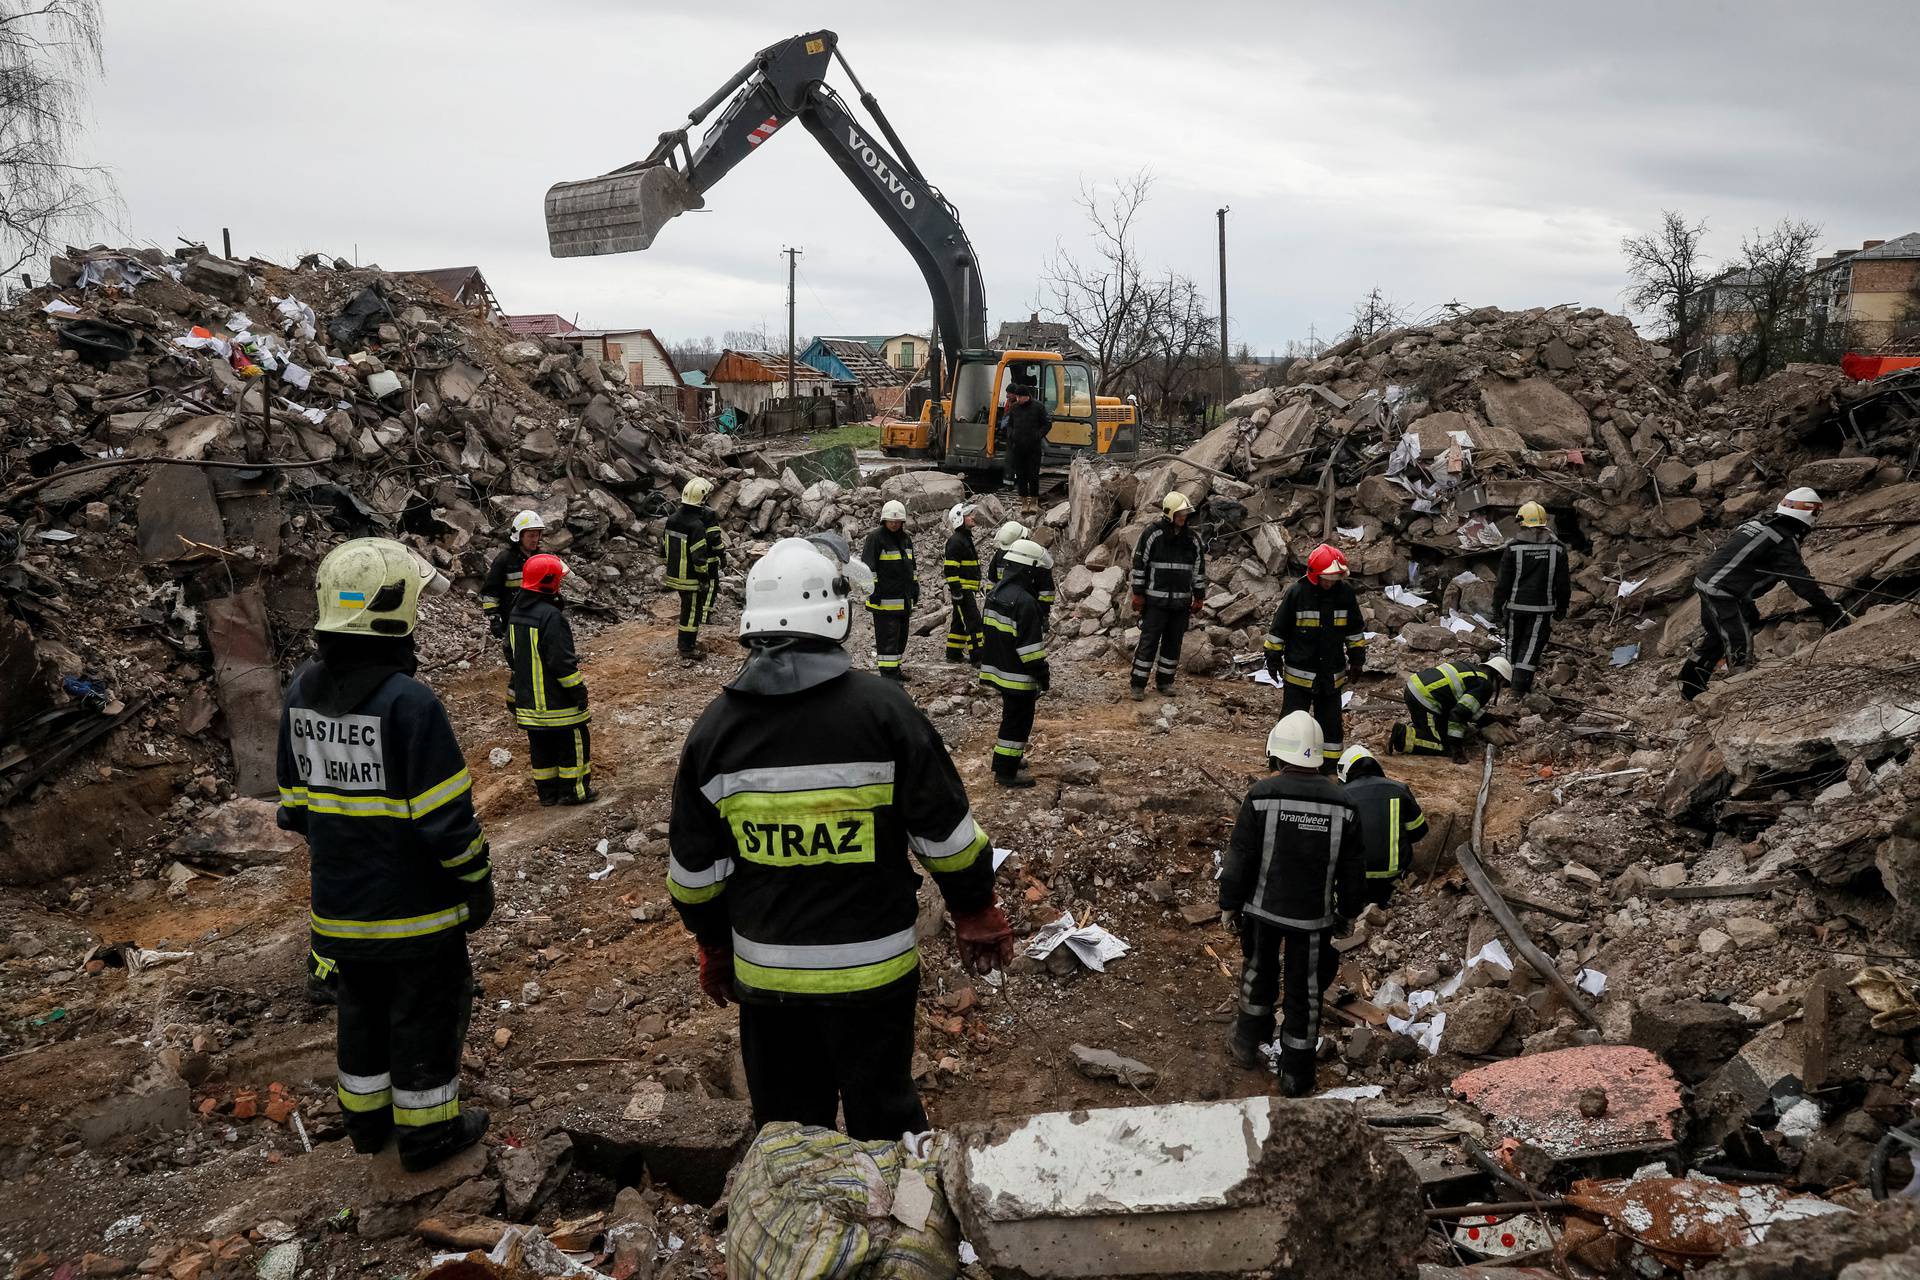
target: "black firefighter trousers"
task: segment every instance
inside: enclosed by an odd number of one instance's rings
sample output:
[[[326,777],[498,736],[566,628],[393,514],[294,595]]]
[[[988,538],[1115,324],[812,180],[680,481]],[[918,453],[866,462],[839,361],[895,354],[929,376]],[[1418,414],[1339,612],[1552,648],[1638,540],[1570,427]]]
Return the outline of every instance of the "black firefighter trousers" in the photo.
[[[1306,931],[1281,927],[1243,915],[1241,933],[1243,965],[1239,1010],[1232,1033],[1235,1043],[1250,1050],[1272,1038],[1276,1023],[1276,1002],[1280,1003],[1280,1074],[1311,1087],[1314,1077],[1324,992],[1338,973],[1338,958],[1331,929]]]
[[[445,944],[426,956],[396,961],[341,959],[334,962],[337,1003],[337,1091],[349,1136],[357,1152],[377,1153],[396,1131],[401,1155],[432,1151],[460,1125],[460,1064],[471,1012],[472,980],[464,933],[454,930],[445,935]]]
[[[1190,620],[1190,609],[1186,603],[1165,608],[1149,602],[1142,612],[1140,620],[1140,635],[1131,671],[1131,685],[1134,690],[1144,690],[1150,675],[1154,677],[1157,689],[1163,693],[1171,690],[1177,672],[1185,634]]]
[[[779,1120],[832,1129],[838,1112],[844,1107],[846,1135],[858,1141],[896,1140],[904,1133],[923,1132],[930,1126],[912,1079],[918,974],[869,1003],[844,1003],[802,998],[781,1002],[741,1001],[739,1038],[756,1129]]]
[[[1038,695],[1034,693],[1008,691],[1003,689],[1000,693],[1001,703],[1001,719],[992,758],[992,771],[997,775],[1008,777],[1016,775],[1023,764],[1034,724]]]
[[[584,798],[591,786],[592,765],[589,724],[584,723],[574,726],[551,728],[527,727],[530,764],[538,795],[542,801],[558,801],[569,797]]]
[[[946,659],[951,662],[971,661],[978,664],[984,644],[984,635],[982,617],[978,599],[972,591],[956,590],[950,592],[950,610],[946,640]]]
[[[1760,624],[1757,605],[1752,601],[1726,596],[1710,596],[1702,594],[1700,598],[1703,634],[1692,655],[1682,666],[1680,676],[1683,698],[1690,700],[1705,689],[1720,659],[1724,656],[1731,671],[1743,668],[1750,662],[1753,636]]]
[[[700,627],[711,620],[718,583],[718,578],[702,578],[694,587],[676,589],[679,600],[678,625],[678,649],[681,654],[693,654],[697,647],[697,634]]]
[[[1513,689],[1516,696],[1525,696],[1530,690],[1544,650],[1550,638],[1553,616],[1550,612],[1509,610],[1505,616],[1508,653],[1514,669]]]

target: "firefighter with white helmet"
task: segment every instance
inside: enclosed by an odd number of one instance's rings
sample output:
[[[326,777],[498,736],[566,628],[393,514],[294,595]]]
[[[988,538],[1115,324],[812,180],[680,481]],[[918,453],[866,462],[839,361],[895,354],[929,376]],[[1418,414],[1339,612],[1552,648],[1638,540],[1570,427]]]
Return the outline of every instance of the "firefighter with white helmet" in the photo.
[[[483,581],[480,600],[494,638],[505,638],[506,616],[521,585],[521,573],[526,560],[540,550],[546,525],[538,511],[527,509],[517,513],[510,524],[511,540],[494,558]]]
[[[990,589],[1003,581],[1006,571],[1006,550],[1019,540],[1031,538],[1031,529],[1015,521],[1007,521],[1000,526],[994,535],[995,550],[988,564],[985,584]],[[1043,621],[1048,621],[1056,600],[1054,576],[1051,568],[1047,568],[1038,576],[1037,599],[1042,609]]]
[[[1513,688],[1518,697],[1529,692],[1554,621],[1565,617],[1570,601],[1571,578],[1567,549],[1553,536],[1546,508],[1531,500],[1518,508],[1519,533],[1502,551],[1494,592],[1494,606],[1504,620],[1507,649],[1514,669]]]
[[[312,963],[334,986],[337,1005],[337,1094],[354,1150],[374,1155],[397,1135],[400,1163],[410,1171],[425,1169],[476,1143],[489,1125],[485,1111],[459,1102],[461,1058],[473,988],[465,936],[488,923],[494,904],[488,847],[474,808],[471,781],[445,707],[417,678],[414,639],[420,594],[445,588],[445,580],[399,542],[364,537],[338,545],[322,560],[316,575],[316,658],[296,672],[285,698],[278,743],[279,826],[305,836],[310,850]]]
[[[987,598],[984,619],[986,642],[978,679],[1001,696],[1002,715],[992,758],[993,775],[1001,786],[1023,788],[1035,785],[1033,777],[1022,772],[1039,696],[1050,690],[1050,668],[1047,656],[1045,618],[1037,598],[1041,575],[1051,575],[1051,555],[1036,542],[1021,538],[1006,548],[1006,574]]]
[[[906,531],[907,509],[899,500],[887,500],[881,511],[881,525],[870,533],[863,544],[861,559],[872,571],[876,583],[865,604],[874,619],[876,668],[880,675],[899,681],[907,679],[903,667],[912,613],[919,597],[912,535]]]
[[[724,562],[725,538],[715,512],[706,503],[714,488],[712,481],[694,476],[683,485],[680,504],[666,521],[663,537],[667,586],[679,595],[677,647],[682,660],[696,660],[699,654],[698,629],[710,620]]]
[[[778,540],[747,574],[740,633],[748,659],[688,732],[673,789],[668,890],[697,943],[700,987],[716,1004],[739,1003],[741,1052],[756,1126],[784,1120],[831,1129],[843,1107],[846,1133],[857,1140],[893,1139],[928,1127],[911,1075],[920,966],[916,875],[909,854],[933,878],[952,917],[959,959],[982,975],[1011,961],[1012,928],[996,903],[991,843],[971,812],[966,791],[937,731],[897,684],[853,669],[847,651],[852,591],[868,574],[836,533]]]
[[[1309,709],[1322,727],[1325,771],[1331,773],[1344,747],[1343,692],[1349,680],[1364,670],[1366,654],[1364,621],[1344,553],[1324,543],[1309,554],[1306,576],[1294,583],[1283,596],[1264,642],[1267,671],[1283,689],[1282,714]]]
[[[981,566],[973,534],[975,507],[965,502],[953,505],[946,516],[950,534],[943,552],[943,571],[951,604],[946,641],[946,660],[951,663],[969,662],[979,666],[984,643],[978,594],[982,584]]]
[[[1266,751],[1270,776],[1254,784],[1241,806],[1219,880],[1218,901],[1223,921],[1241,936],[1243,963],[1239,1011],[1229,1039],[1229,1052],[1243,1067],[1258,1065],[1258,1049],[1274,1032],[1276,1003],[1284,1004],[1279,1029],[1281,1085],[1288,1097],[1313,1092],[1322,995],[1338,970],[1333,941],[1365,906],[1361,814],[1337,782],[1321,774],[1323,743],[1319,724],[1308,711],[1295,711],[1281,718],[1268,736]]]
[[[1701,603],[1702,638],[1680,672],[1682,697],[1691,700],[1704,690],[1723,655],[1730,669],[1740,669],[1750,661],[1753,635],[1760,622],[1756,601],[1776,583],[1781,581],[1810,606],[1829,630],[1846,625],[1852,617],[1814,581],[1802,557],[1801,542],[1814,526],[1823,503],[1817,491],[1802,486],[1787,493],[1771,516],[1744,521],[1727,541],[1700,566],[1693,584]]]
[[[1397,882],[1410,868],[1412,847],[1428,833],[1428,823],[1411,789],[1405,782],[1388,777],[1376,758],[1364,745],[1347,747],[1338,761],[1338,776],[1349,799],[1353,801],[1361,816],[1365,869],[1365,895],[1368,902],[1385,906]]]
[[[1500,691],[1514,680],[1514,666],[1505,656],[1495,656],[1482,663],[1445,663],[1409,675],[1404,696],[1410,722],[1394,725],[1389,742],[1389,752],[1422,755],[1452,755],[1457,762],[1463,760],[1467,735],[1484,723]]]
[[[1131,671],[1131,695],[1135,701],[1143,699],[1150,676],[1161,694],[1171,694],[1190,617],[1200,611],[1206,588],[1204,545],[1190,525],[1192,502],[1176,489],[1161,500],[1162,518],[1139,539],[1131,566],[1131,603],[1140,620],[1140,634]]]

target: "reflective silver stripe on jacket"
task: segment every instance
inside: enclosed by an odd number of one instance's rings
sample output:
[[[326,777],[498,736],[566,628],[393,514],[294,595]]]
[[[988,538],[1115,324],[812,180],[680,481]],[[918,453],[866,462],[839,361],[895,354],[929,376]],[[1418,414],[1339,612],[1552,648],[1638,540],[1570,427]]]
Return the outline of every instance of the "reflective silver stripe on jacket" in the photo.
[[[729,858],[718,858],[709,869],[702,871],[691,871],[678,861],[677,857],[670,854],[669,875],[673,882],[684,888],[693,889],[709,887],[731,877],[733,869],[733,860]]]
[[[1281,797],[1251,801],[1255,810],[1265,815],[1260,873],[1250,900],[1243,908],[1244,912],[1281,927],[1310,931],[1331,927],[1337,920],[1333,887],[1348,811],[1345,807]],[[1275,860],[1275,843],[1280,814],[1284,811],[1321,815],[1329,819],[1327,838],[1328,860],[1322,898],[1324,915],[1307,919],[1280,916],[1265,909],[1266,891]]]
[[[1720,584],[1765,544],[1779,544],[1784,536],[1760,521],[1750,521],[1738,527],[1736,534],[1750,534],[1748,542],[1733,553],[1727,562],[1706,579],[1695,578],[1694,587],[1700,594],[1725,597],[1731,594],[1723,589]]]
[[[1553,583],[1557,573],[1557,565],[1562,549],[1557,543],[1516,545],[1510,548],[1516,559],[1509,596],[1503,607],[1510,612],[1553,612],[1556,607],[1553,597]],[[1544,558],[1546,562],[1544,587],[1548,600],[1544,603],[1522,603],[1519,598],[1528,557]]]
[[[715,776],[701,787],[702,794],[715,805],[728,796],[744,792],[775,793],[892,783],[895,779],[895,763],[890,761],[872,761],[806,765],[760,767]]]
[[[923,859],[950,857],[962,851],[976,838],[979,828],[970,810],[962,818],[950,834],[943,839],[931,840],[908,833],[908,843],[915,853]]]
[[[1007,672],[995,666],[983,664],[980,670],[982,676],[987,676],[1007,685],[1023,688],[1037,688],[1037,679],[1023,672]]]
[[[849,968],[887,961],[912,950],[916,945],[916,929],[911,926],[896,933],[872,940],[820,945],[787,945],[756,942],[734,931],[732,938],[736,956],[749,963],[768,968],[815,970]]]

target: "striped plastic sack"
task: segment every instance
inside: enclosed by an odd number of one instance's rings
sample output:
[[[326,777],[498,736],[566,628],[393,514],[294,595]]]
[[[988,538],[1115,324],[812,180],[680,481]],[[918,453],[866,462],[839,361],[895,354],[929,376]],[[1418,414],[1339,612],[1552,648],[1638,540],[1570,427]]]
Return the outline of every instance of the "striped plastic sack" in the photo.
[[[729,1199],[727,1262],[729,1280],[952,1280],[958,1273],[959,1229],[938,1178],[937,1137],[922,1156],[899,1142],[858,1142],[831,1130],[778,1121],[762,1129],[737,1170]]]

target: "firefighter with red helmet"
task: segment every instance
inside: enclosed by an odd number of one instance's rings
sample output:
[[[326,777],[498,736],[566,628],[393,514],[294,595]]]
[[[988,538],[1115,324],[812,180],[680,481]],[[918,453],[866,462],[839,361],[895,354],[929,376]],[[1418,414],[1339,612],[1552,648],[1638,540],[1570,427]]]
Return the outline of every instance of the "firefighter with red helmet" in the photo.
[[[586,804],[597,797],[592,788],[588,693],[577,658],[572,631],[563,609],[560,587],[569,570],[557,556],[542,553],[529,558],[522,570],[522,587],[508,620],[507,640],[511,671],[510,693],[515,721],[528,733],[530,764],[541,805]]]
[[[1349,679],[1365,669],[1366,647],[1363,619],[1344,553],[1324,543],[1309,555],[1307,575],[1293,584],[1282,598],[1264,644],[1268,672],[1283,688],[1282,714],[1309,709],[1322,728],[1325,771],[1331,774],[1344,748],[1343,693]]]

